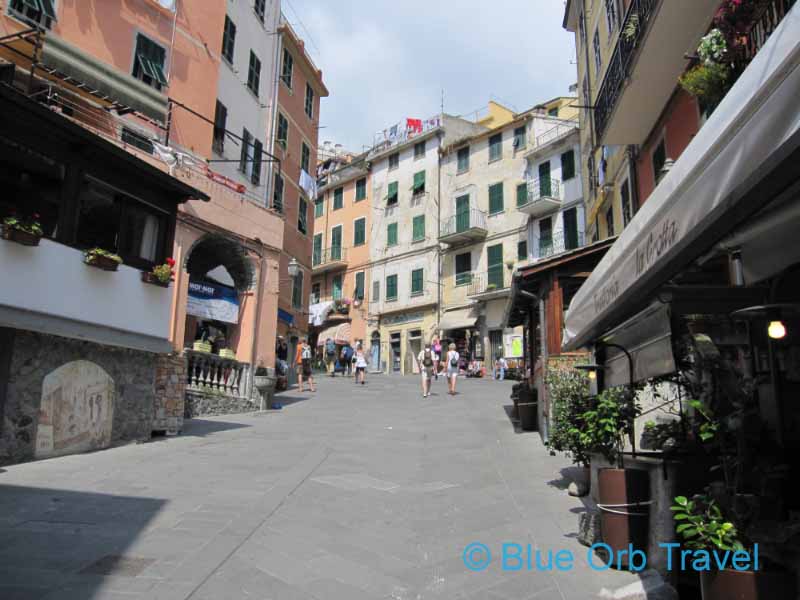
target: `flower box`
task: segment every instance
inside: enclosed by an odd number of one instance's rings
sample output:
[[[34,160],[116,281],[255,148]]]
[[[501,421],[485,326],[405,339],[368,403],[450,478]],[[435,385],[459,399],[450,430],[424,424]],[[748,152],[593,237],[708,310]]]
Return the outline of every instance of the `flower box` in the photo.
[[[221,349],[220,349],[218,354],[222,358],[233,360],[236,360],[236,356],[234,352],[230,349],[225,348]]]
[[[210,342],[202,341],[198,340],[193,343],[193,350],[199,352],[212,353],[212,346]]]
[[[165,288],[168,288],[170,285],[170,281],[165,282],[161,280],[157,277],[151,272],[141,272],[141,278],[143,282]]]
[[[87,265],[107,271],[118,271],[119,262],[110,257],[99,255],[87,255],[84,261]]]
[[[41,236],[36,234],[21,230],[21,229],[3,224],[0,236],[3,239],[27,246],[38,246],[40,242]]]

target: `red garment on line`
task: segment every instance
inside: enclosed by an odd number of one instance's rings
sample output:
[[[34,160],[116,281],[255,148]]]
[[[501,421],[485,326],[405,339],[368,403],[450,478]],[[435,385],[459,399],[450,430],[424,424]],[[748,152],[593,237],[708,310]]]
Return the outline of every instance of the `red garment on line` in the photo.
[[[409,132],[422,133],[422,119],[417,119],[407,118],[407,129]]]

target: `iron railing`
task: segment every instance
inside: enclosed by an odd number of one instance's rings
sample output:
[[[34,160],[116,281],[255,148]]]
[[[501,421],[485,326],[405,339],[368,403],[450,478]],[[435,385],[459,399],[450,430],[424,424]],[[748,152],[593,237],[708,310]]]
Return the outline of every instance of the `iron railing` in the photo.
[[[535,148],[551,143],[570,134],[578,129],[579,125],[577,119],[575,119],[560,123],[559,123],[537,136],[532,136],[532,146]]]
[[[572,250],[579,248],[585,245],[585,238],[583,232],[577,231],[567,232],[560,230],[548,236],[540,236],[535,238],[534,249],[535,258],[542,259],[557,255]]]
[[[744,51],[744,60],[747,64],[752,60],[795,3],[797,0],[774,0],[761,7],[761,13],[755,17],[749,33]]]
[[[510,277],[506,277],[506,270],[503,264],[490,267],[485,272],[473,273],[467,295],[472,296],[507,289],[510,283]]]
[[[531,178],[527,180],[528,204],[534,203],[545,199],[556,200],[561,200],[561,181],[549,177],[543,178]]]
[[[333,246],[329,248],[317,250],[315,248],[312,253],[312,267],[316,267],[325,265],[329,263],[344,261],[346,260],[347,249],[341,246]]]
[[[644,37],[656,8],[660,0],[632,0],[621,27],[614,50],[608,64],[604,78],[594,104],[594,121],[597,138],[602,138],[628,75],[630,67],[640,42]]]
[[[483,211],[476,209],[470,209],[467,211],[459,211],[454,215],[442,222],[440,230],[440,237],[458,233],[462,233],[474,228],[483,229],[487,229],[486,219],[486,215]]]

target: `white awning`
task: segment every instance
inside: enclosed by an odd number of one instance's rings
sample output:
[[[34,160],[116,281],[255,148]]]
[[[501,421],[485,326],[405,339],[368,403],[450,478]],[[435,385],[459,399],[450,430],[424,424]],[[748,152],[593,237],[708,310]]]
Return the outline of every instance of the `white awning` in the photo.
[[[686,265],[688,251],[698,250],[690,260],[709,250],[728,231],[719,231],[719,220],[724,217],[730,219],[742,212],[741,198],[773,169],[776,154],[781,155],[797,142],[800,120],[800,5],[795,5],[639,211],[601,261],[573,299],[565,319],[564,348],[569,351],[585,345],[625,318],[622,301],[637,298],[644,301],[656,288]],[[763,197],[762,206],[773,198]]]
[[[439,324],[439,329],[446,331],[451,330],[471,328],[475,326],[478,317],[474,313],[474,308],[469,307],[445,312]]]

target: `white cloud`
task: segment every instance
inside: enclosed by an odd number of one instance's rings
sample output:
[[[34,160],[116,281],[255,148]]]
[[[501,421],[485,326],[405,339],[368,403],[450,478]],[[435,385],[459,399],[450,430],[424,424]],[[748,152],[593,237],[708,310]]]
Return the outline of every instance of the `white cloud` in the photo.
[[[572,35],[561,28],[564,6],[562,0],[503,0],[489,4],[476,0],[407,0],[399,4],[382,0],[352,0],[342,3],[313,0],[294,0],[283,9],[302,37],[309,37],[297,23],[294,8],[315,42],[306,44],[323,75],[331,96],[322,102],[320,140],[331,140],[357,152],[372,142],[373,133],[407,117],[425,118],[439,112],[443,88],[445,112],[462,115],[485,105],[490,98],[511,103],[518,111],[568,91],[568,86],[577,79]]]

